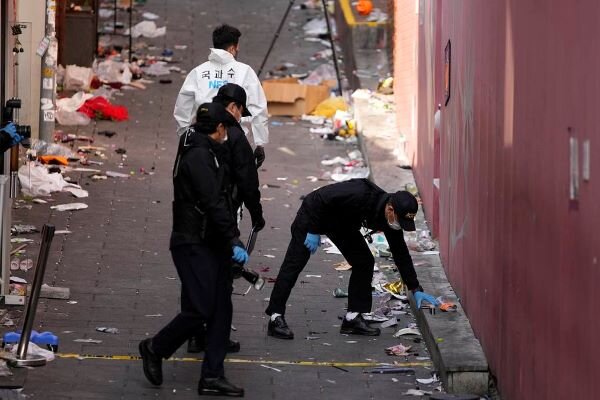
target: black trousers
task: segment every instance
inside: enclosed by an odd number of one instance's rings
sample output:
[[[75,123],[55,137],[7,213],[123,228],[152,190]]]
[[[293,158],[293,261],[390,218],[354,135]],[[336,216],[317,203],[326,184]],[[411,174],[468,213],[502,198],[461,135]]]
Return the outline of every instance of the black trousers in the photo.
[[[226,354],[226,349],[229,339],[232,316],[232,286],[231,263],[228,255],[220,254],[205,245],[181,245],[171,250],[173,260],[182,284],[181,293],[181,312],[152,339],[152,347],[156,354],[168,359],[187,340],[198,332],[206,323],[206,348],[202,368],[202,376],[206,378],[215,378],[224,376],[224,361]]]
[[[371,312],[372,301],[371,288],[374,264],[374,258],[360,231],[356,230],[337,230],[326,233],[332,242],[336,245],[352,268],[348,289],[348,312]],[[286,304],[293,288],[300,274],[306,265],[310,257],[310,252],[304,245],[307,233],[304,214],[299,212],[291,227],[291,239],[283,262],[281,266],[271,295],[269,304],[265,312],[269,315],[274,313],[285,314]]]

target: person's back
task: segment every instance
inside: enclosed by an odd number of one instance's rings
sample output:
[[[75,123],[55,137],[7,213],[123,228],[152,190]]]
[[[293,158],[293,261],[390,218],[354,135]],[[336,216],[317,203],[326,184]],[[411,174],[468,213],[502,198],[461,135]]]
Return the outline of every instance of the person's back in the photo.
[[[178,95],[174,111],[174,116],[178,124],[177,131],[180,136],[193,122],[193,118],[199,105],[205,102],[210,102],[217,93],[220,87],[228,83],[234,83],[242,87],[246,92],[248,97],[247,108],[253,116],[247,120],[251,122],[255,146],[262,146],[268,142],[268,119],[267,102],[259,79],[251,67],[236,60],[239,49],[239,38],[241,34],[238,29],[224,25],[217,28],[213,33],[213,44],[207,61],[193,69],[188,75]]]

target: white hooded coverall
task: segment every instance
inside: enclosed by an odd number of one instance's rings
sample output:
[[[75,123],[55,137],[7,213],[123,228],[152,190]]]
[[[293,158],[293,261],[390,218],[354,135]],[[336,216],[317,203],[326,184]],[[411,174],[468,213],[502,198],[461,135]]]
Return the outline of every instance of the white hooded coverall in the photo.
[[[255,145],[262,146],[268,143],[268,115],[266,98],[259,79],[251,67],[246,64],[236,61],[232,54],[224,50],[211,48],[208,61],[194,68],[187,76],[178,95],[175,106],[174,115],[178,125],[177,134],[181,135],[193,122],[198,107],[203,103],[211,102],[220,87],[228,83],[234,83],[244,88],[247,95],[247,106],[252,116],[243,118],[241,122],[250,122]]]

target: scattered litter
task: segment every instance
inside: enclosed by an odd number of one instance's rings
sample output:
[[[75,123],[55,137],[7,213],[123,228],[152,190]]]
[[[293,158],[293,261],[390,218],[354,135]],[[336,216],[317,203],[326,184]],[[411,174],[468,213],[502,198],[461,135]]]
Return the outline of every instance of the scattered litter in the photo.
[[[322,276],[320,275],[310,274],[305,275],[306,278],[322,278]]]
[[[15,237],[17,238],[11,238],[11,243],[30,243],[35,241],[32,239],[25,238],[19,237]]]
[[[71,300],[72,301],[68,301],[67,304],[73,305],[78,303],[77,301]]]
[[[318,336],[306,336],[305,339],[308,340],[317,340],[321,338]]]
[[[333,296],[336,298],[346,298],[349,296],[348,292],[340,288],[336,288],[333,292]]]
[[[365,321],[378,322],[384,322],[389,320],[389,318],[385,316],[381,315],[379,315],[376,313],[362,313],[362,316]]]
[[[301,120],[310,122],[311,124],[318,125],[323,125],[325,122],[325,118],[321,116],[313,115],[307,115],[305,114],[301,116]]]
[[[49,203],[45,200],[37,198],[36,198],[31,201],[37,204],[45,204]]]
[[[69,230],[57,230],[56,232],[55,230],[55,235],[64,234],[70,234],[73,232]]]
[[[40,231],[33,225],[30,225],[16,224],[11,227],[11,234],[15,235],[19,234],[23,234],[36,233]]]
[[[404,356],[409,355],[408,352],[411,348],[411,346],[405,346],[401,344],[397,344],[399,345],[392,346],[385,349],[386,354],[390,355],[399,356]]]
[[[66,204],[63,204],[49,207],[52,209],[54,209],[58,211],[72,211],[86,209],[88,208],[88,205],[84,203],[70,203]]]
[[[106,171],[106,175],[107,177],[120,178],[129,178],[129,175],[127,174],[122,173],[113,171]]]
[[[118,334],[119,332],[120,331],[116,328],[108,327],[98,327],[97,326],[96,331],[105,333],[114,334]]]
[[[263,256],[267,258],[275,258],[275,256],[270,254],[264,254]]]
[[[439,380],[436,373],[435,375],[435,372],[431,378],[423,379],[416,379],[416,380],[418,383],[427,385],[439,382]]]
[[[386,374],[398,374],[413,375],[415,374],[415,370],[411,368],[407,368],[401,367],[400,368],[389,366],[382,366],[384,367],[379,367],[364,371],[364,373],[368,373],[371,374],[375,373]]]
[[[296,153],[292,150],[287,147],[283,146],[284,147],[279,147],[278,150],[284,153],[292,156],[296,156]]]
[[[159,61],[150,65],[149,67],[143,69],[143,70],[146,75],[153,76],[160,76],[169,75],[171,72],[167,66],[168,65],[164,62]]]
[[[282,370],[263,364],[260,364],[261,367],[272,370],[278,372],[282,372]]]
[[[136,38],[142,36],[150,38],[155,38],[160,36],[164,36],[166,33],[166,26],[158,28],[154,21],[142,21],[135,25],[131,30],[131,37]]]
[[[336,381],[328,379],[326,379],[327,382],[332,384],[336,384]]]
[[[385,328],[389,327],[396,326],[398,322],[396,318],[390,318],[390,319],[381,323],[381,328]]]
[[[156,317],[161,317],[164,315],[160,314],[148,314],[144,316],[147,317],[151,317],[149,318]]]
[[[277,177],[276,179],[279,181],[287,181],[288,179],[288,177]]]
[[[155,14],[148,12],[144,12],[142,15],[143,18],[149,20],[155,20],[159,18],[159,16]]]
[[[74,342],[83,343],[101,344],[102,342],[102,340],[98,340],[89,338],[90,339],[75,339]]]
[[[351,344],[359,343],[357,341],[353,340],[347,340],[346,343]]]
[[[105,136],[109,138],[110,138],[116,135],[116,132],[114,131],[102,130],[104,131],[100,131],[96,133],[99,135]]]
[[[89,196],[89,192],[83,189],[70,186],[63,188],[63,192],[64,191],[71,193],[74,197],[79,198],[85,198]]]
[[[404,328],[399,330],[392,336],[397,337],[408,335],[416,335],[420,336],[421,334],[417,328]]]
[[[42,357],[48,361],[52,361],[55,357],[53,352],[45,349],[30,341],[27,348],[27,356],[33,358],[37,358]],[[6,352],[11,353],[16,355],[18,347],[18,344],[12,344],[5,346]]]
[[[176,45],[173,47],[177,50],[185,50],[187,49],[187,45]]]
[[[406,392],[402,394],[404,395],[423,396],[432,394],[432,392],[425,391],[421,390],[414,389],[410,389]]]

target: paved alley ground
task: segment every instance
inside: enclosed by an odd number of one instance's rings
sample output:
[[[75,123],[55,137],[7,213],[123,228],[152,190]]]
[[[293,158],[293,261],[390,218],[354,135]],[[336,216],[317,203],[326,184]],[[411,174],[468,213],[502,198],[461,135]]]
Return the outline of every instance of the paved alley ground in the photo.
[[[94,181],[90,172],[72,172],[68,174],[90,192],[87,210],[68,212],[51,211],[48,204],[33,204],[33,209],[16,209],[13,223],[54,224],[57,229],[68,229],[73,233],[54,237],[45,283],[70,288],[72,303],[62,300],[41,300],[35,326],[39,330],[49,330],[60,336],[59,358],[43,367],[29,372],[24,391],[28,398],[44,400],[73,399],[195,399],[200,367],[197,355],[188,355],[182,347],[173,360],[164,363],[165,383],[158,389],[145,380],[137,350],[138,342],[161,328],[179,310],[179,281],[168,250],[171,221],[171,171],[177,143],[172,112],[176,96],[185,76],[172,72],[173,84],[150,83],[147,90],[128,90],[114,102],[128,106],[130,117],[125,123],[99,122],[95,131],[114,130],[118,134],[112,138],[96,135],[95,145],[105,147],[108,158],[100,169],[128,173],[131,177]],[[384,348],[401,343],[411,345],[418,356],[428,356],[423,343],[391,337],[397,328],[385,328],[378,338],[341,336],[338,330],[347,300],[334,298],[331,291],[341,283],[346,288],[349,272],[336,272],[333,265],[343,260],[341,256],[319,252],[312,257],[289,301],[287,319],[297,338],[289,342],[267,337],[264,309],[273,284],[268,282],[262,291],[249,290],[246,282],[235,282],[233,338],[241,341],[242,352],[232,355],[225,364],[229,380],[246,388],[246,399],[361,399],[412,398],[401,394],[418,386],[414,379],[431,377],[431,361],[385,355]],[[259,235],[249,266],[275,279],[290,237],[289,227],[301,202],[301,196],[328,182],[307,180],[307,176],[321,177],[330,168],[321,166],[322,159],[346,154],[357,146],[322,139],[309,131],[310,123],[288,118],[272,118],[265,162],[260,172],[261,184],[270,186],[261,190],[267,226]],[[167,25],[167,35],[159,39],[140,39],[156,46],[155,54],[179,44],[189,45],[187,50],[175,50],[177,65],[188,71],[206,59],[213,27],[226,22],[243,31],[240,59],[257,69],[289,2],[285,1],[149,0],[141,9],[160,15],[157,26]],[[297,72],[309,71],[321,63],[308,58],[325,47],[319,43],[303,41],[302,25],[319,10],[293,10],[265,70],[287,61],[298,65]],[[396,361],[416,369],[416,376],[363,373],[371,366]],[[67,193],[53,195],[54,203],[73,202]],[[118,327],[118,335],[97,332],[96,327]],[[123,168],[118,168],[123,159],[115,151],[116,147],[128,150]],[[414,322],[410,316],[400,316],[400,328]],[[94,133],[92,125],[77,132],[90,135]],[[80,343],[75,339],[96,339],[102,343]],[[248,220],[242,222],[243,239],[248,233]],[[34,245],[28,255],[35,256]]]

